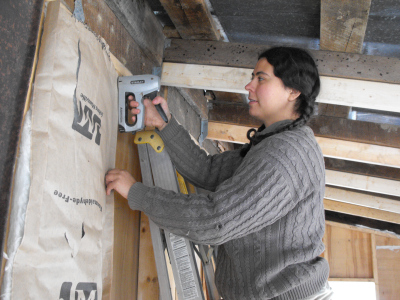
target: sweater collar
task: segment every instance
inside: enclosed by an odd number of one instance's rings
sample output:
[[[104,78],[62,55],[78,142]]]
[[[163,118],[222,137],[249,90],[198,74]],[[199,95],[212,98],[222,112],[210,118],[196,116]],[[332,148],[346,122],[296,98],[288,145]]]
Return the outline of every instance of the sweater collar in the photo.
[[[279,121],[272,124],[260,132],[257,132],[256,135],[264,135],[269,133],[280,129],[284,127],[293,122],[293,120],[287,119],[285,120]]]

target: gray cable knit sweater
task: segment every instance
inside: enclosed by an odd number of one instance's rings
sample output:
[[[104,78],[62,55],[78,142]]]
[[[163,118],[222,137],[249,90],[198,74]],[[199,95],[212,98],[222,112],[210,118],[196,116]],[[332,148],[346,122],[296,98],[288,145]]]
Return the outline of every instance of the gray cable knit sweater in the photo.
[[[323,201],[325,181],[324,160],[320,149],[310,128],[306,126],[274,135],[253,146],[244,159],[240,156],[239,151],[229,151],[210,157],[194,143],[186,131],[172,118],[169,124],[159,133],[177,170],[194,185],[212,191],[207,195],[184,195],[156,188],[147,187],[140,183],[134,184],[129,191],[128,202],[132,209],[144,211],[153,221],[161,227],[167,228],[177,235],[185,236],[198,243],[218,245],[218,251],[216,273],[216,285],[223,299],[272,299],[299,300],[314,294],[322,288],[327,280],[330,267],[325,259],[318,257],[324,250],[322,239],[325,227]],[[287,124],[287,120],[270,125],[262,133],[269,132]]]

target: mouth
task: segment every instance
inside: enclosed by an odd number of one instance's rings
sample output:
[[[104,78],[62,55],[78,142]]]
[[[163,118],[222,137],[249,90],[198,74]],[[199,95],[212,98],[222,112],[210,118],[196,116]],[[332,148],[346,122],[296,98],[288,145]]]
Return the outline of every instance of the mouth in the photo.
[[[257,103],[258,101],[248,98],[248,102],[249,104],[252,103]]]

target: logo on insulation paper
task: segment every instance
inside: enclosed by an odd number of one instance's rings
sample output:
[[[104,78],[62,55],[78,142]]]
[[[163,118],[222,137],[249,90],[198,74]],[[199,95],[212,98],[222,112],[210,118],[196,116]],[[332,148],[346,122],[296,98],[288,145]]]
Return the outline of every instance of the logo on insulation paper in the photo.
[[[73,296],[75,293],[75,297],[73,297],[73,299],[80,300],[97,300],[98,298],[97,284],[95,283],[83,282],[79,282],[76,286],[75,290],[72,289],[72,282],[63,282],[60,292],[59,300],[70,300],[71,295],[71,291]]]

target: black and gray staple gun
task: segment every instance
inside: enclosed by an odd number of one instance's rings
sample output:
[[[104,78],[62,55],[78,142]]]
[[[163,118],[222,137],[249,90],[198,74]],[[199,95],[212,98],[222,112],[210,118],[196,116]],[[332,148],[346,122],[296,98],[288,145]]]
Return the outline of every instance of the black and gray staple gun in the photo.
[[[155,98],[160,88],[160,78],[155,75],[135,75],[133,76],[118,77],[118,97],[119,131],[122,132],[134,132],[142,130],[144,127],[144,118],[145,108],[142,101],[146,98],[151,99]],[[140,114],[136,115],[136,120],[134,123],[131,118],[128,96],[133,95],[134,99],[139,103],[138,109],[140,109]],[[165,122],[169,122],[163,110],[159,104],[155,106]]]

